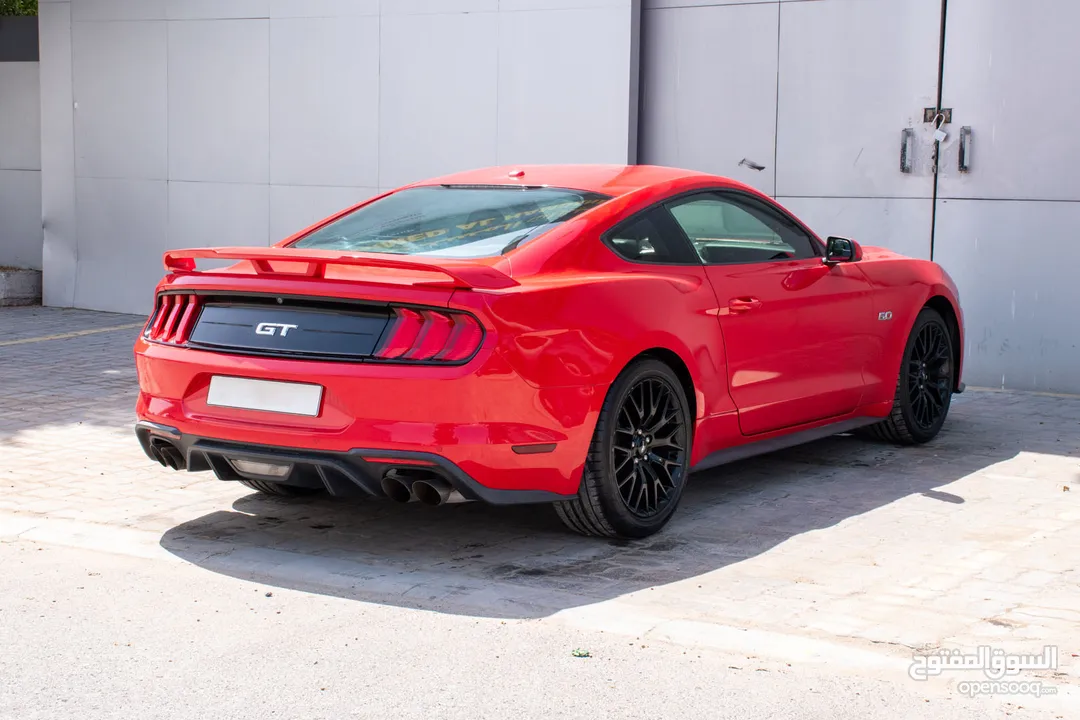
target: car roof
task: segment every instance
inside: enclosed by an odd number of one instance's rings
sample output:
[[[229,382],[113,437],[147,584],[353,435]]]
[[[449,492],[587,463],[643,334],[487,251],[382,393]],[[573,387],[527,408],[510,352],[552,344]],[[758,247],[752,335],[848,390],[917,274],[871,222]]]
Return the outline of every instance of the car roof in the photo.
[[[667,167],[646,165],[615,165],[582,164],[578,165],[525,165],[492,167],[456,173],[415,183],[413,186],[454,185],[544,186],[557,187],[594,192],[615,196],[623,195],[648,186],[690,178],[714,178],[717,183],[737,187],[740,183],[700,172]]]

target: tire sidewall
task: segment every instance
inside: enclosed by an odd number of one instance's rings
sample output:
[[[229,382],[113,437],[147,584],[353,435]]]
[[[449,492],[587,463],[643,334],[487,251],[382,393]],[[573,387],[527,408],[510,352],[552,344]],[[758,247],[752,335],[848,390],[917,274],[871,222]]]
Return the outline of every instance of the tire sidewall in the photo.
[[[609,391],[597,430],[601,453],[599,458],[591,459],[587,468],[594,482],[600,485],[599,500],[610,523],[619,534],[630,537],[642,537],[653,534],[668,522],[679,504],[687,479],[693,431],[688,402],[681,383],[669,366],[659,361],[648,359],[633,363],[619,376]],[[648,378],[660,379],[670,386],[679,405],[685,431],[685,448],[681,478],[667,504],[659,514],[649,518],[643,518],[631,512],[622,500],[612,464],[614,431],[619,411],[629,392],[640,381]]]
[[[955,385],[956,361],[956,351],[953,345],[953,336],[947,324],[939,313],[931,308],[924,308],[918,315],[907,340],[901,364],[898,385],[898,398],[903,419],[909,433],[916,443],[924,443],[935,437],[943,426],[951,406],[952,390]],[[911,400],[907,377],[908,365],[917,338],[922,329],[930,324],[938,324],[942,330],[948,347],[950,368],[949,389],[944,401],[944,408],[940,416],[931,429],[925,430],[916,422]]]

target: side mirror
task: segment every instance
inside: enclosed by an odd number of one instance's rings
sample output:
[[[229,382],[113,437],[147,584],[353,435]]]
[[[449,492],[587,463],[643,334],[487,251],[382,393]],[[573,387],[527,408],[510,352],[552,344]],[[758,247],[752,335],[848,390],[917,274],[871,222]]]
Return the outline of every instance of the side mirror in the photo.
[[[862,259],[862,250],[860,245],[854,240],[842,237],[830,236],[826,242],[826,250],[824,263],[830,265],[843,262],[854,262]]]

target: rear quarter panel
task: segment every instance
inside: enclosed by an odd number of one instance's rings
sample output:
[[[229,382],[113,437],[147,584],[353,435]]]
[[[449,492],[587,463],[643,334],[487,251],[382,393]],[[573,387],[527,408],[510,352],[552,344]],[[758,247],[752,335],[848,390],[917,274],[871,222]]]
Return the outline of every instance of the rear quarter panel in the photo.
[[[663,348],[676,353],[690,372],[695,390],[693,401],[698,419],[732,410],[727,392],[724,345],[716,315],[716,298],[701,267],[622,264],[612,252],[610,259],[627,267],[592,271],[570,270],[523,279],[521,286],[507,293],[486,293],[487,315],[498,336],[497,350],[525,381],[538,387],[609,386],[634,357],[650,349]]]

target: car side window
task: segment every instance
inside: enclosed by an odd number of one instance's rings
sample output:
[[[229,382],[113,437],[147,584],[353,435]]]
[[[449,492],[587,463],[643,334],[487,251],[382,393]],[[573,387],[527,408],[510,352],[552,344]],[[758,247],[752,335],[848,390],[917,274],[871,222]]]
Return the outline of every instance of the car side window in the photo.
[[[786,218],[770,210],[762,204],[738,196],[703,193],[670,203],[667,208],[685,233],[702,261],[707,264],[739,264],[811,258],[817,255],[813,241],[803,230]]]
[[[667,212],[660,206],[644,213],[640,214],[617,226],[605,235],[606,242],[618,255],[631,262],[665,264],[688,264],[699,265],[700,261],[673,224]]]

